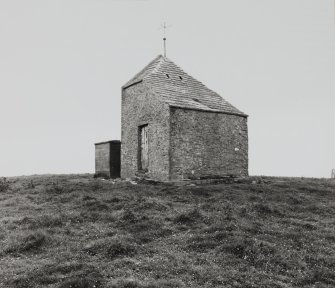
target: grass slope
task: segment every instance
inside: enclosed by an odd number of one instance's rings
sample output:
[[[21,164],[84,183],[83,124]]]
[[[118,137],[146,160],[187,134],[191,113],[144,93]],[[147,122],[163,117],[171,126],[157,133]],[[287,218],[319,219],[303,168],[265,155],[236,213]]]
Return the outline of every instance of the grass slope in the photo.
[[[14,177],[0,184],[0,287],[55,287],[59,288],[118,287],[124,288],[185,287],[335,287],[335,186],[332,180],[276,178],[262,178],[266,181],[198,186],[182,186],[138,184],[97,180],[90,175],[52,176]]]

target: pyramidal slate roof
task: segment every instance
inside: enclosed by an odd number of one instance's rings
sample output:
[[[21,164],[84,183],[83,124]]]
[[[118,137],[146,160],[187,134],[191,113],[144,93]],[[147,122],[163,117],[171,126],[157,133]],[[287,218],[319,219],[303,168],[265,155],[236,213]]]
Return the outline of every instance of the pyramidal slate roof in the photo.
[[[220,95],[208,88],[203,84],[189,75],[173,62],[169,59],[161,55],[159,55],[123,86],[122,88],[125,89],[142,81],[151,87],[154,93],[160,95],[167,104],[172,107],[215,112],[238,115],[245,117],[248,116],[236,108],[220,96]]]

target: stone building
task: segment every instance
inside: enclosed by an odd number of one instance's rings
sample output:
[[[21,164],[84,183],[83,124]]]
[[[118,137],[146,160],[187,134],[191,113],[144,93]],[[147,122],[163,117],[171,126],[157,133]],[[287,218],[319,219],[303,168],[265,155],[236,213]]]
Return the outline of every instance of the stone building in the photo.
[[[129,178],[136,176],[143,176],[161,181],[190,179],[217,178],[229,175],[238,176],[248,176],[248,142],[247,115],[233,106],[216,93],[186,73],[168,58],[160,55],[156,58],[122,87],[122,103],[121,170],[121,178]]]
[[[95,143],[95,176],[99,177],[116,178],[120,178],[120,163],[121,157],[120,153],[121,147],[121,142],[118,140],[107,141],[103,142]]]

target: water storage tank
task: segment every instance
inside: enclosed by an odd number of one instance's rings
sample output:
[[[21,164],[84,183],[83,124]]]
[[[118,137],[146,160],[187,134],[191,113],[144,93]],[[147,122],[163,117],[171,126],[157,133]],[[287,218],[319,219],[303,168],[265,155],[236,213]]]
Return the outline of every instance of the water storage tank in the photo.
[[[121,141],[117,140],[112,140],[110,141],[101,142],[95,144],[95,176],[99,177],[116,178],[120,178],[121,149]]]

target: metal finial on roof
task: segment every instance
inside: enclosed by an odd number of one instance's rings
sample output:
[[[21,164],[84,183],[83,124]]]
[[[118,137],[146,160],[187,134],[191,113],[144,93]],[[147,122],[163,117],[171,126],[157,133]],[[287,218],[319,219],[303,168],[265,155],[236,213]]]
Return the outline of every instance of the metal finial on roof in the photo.
[[[165,21],[164,23],[161,27],[162,30],[163,28],[163,33],[164,49],[164,57],[166,57],[166,29],[167,29],[171,26],[167,26]]]

